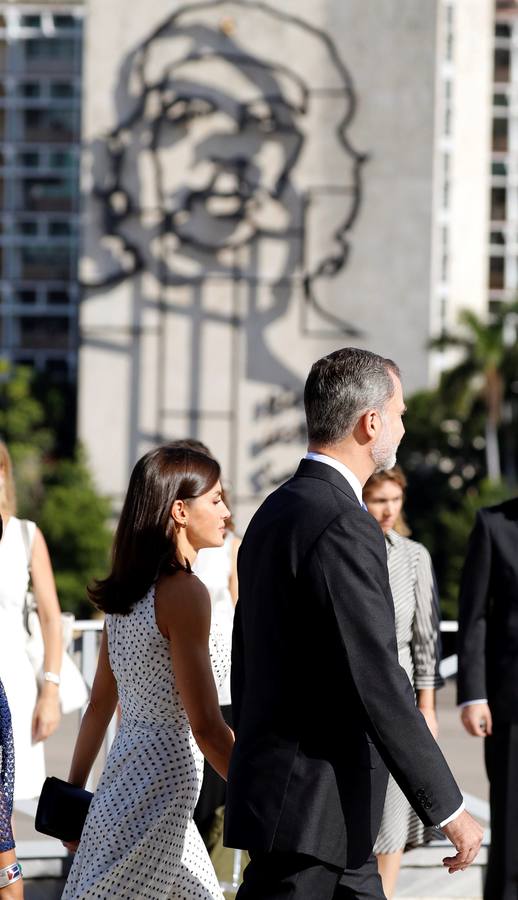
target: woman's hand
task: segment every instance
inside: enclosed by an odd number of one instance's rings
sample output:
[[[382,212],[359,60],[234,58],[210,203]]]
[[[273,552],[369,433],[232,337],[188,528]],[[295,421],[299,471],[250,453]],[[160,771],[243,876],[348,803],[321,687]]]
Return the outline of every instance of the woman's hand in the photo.
[[[10,884],[1,889],[1,894],[2,900],[23,900],[24,895],[23,890],[23,878],[22,878]]]
[[[46,740],[58,727],[61,717],[59,698],[59,690],[56,685],[49,683],[44,683],[34,709],[32,724],[32,738],[34,743]]]
[[[63,846],[70,852],[74,854],[77,850],[79,845],[79,840],[75,840],[77,841],[72,841],[70,842],[66,841],[62,841]]]
[[[423,708],[419,707],[420,711],[424,717],[430,731],[435,739],[437,740],[439,731],[437,718],[435,709],[429,707]]]

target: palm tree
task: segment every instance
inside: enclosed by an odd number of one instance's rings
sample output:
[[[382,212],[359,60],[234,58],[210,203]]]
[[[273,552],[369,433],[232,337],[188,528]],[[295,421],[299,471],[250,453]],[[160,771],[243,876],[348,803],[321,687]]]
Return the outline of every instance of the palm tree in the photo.
[[[518,378],[516,339],[514,332],[514,324],[517,320],[518,303],[503,305],[490,321],[485,321],[470,310],[464,310],[459,314],[459,333],[444,332],[429,343],[431,348],[441,350],[458,348],[463,353],[460,362],[442,374],[439,387],[440,392],[454,404],[461,418],[468,418],[478,400],[482,399],[486,410],[485,440],[486,466],[489,479],[495,482],[501,481],[499,437],[499,427],[502,423],[505,397],[509,379]]]

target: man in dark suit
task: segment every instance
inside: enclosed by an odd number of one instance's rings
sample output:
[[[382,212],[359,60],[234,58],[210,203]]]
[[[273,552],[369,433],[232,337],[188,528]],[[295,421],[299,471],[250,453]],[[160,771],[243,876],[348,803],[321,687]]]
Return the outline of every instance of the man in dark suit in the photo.
[[[517,900],[518,896],[518,498],[496,506],[479,510],[471,536],[462,577],[459,601],[458,696],[464,728],[472,735],[485,737],[485,759],[490,786],[491,840],[484,896],[488,900]]]
[[[238,894],[239,900],[380,898],[384,896],[371,849],[379,827],[387,780],[385,762],[420,817],[428,825],[442,825],[458,851],[445,862],[451,872],[467,867],[478,851],[483,832],[463,808],[460,792],[417,707],[408,677],[398,663],[393,606],[388,580],[385,544],[379,526],[362,506],[361,487],[375,469],[391,467],[404,430],[401,419],[404,407],[397,365],[367,351],[345,348],[314,363],[305,386],[305,402],[310,451],[293,478],[269,496],[253,518],[244,537],[238,563],[240,594],[233,635],[232,693],[236,743],[229,770],[225,843],[250,850],[251,860]]]

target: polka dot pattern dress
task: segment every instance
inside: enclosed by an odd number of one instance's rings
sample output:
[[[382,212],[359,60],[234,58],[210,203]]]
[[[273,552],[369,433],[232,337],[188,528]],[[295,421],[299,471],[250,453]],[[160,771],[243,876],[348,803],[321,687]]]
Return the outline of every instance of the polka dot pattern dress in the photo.
[[[156,622],[153,587],[128,615],[110,615],[106,617],[110,662],[117,681],[122,714],[120,727],[92,802],[83,833],[61,900],[82,900],[87,898],[135,900],[224,900],[214,869],[192,817],[202,783],[203,756],[195,741],[175,682],[168,643],[159,630]],[[216,684],[222,684],[230,663],[230,648],[221,635],[211,630],[210,653]]]

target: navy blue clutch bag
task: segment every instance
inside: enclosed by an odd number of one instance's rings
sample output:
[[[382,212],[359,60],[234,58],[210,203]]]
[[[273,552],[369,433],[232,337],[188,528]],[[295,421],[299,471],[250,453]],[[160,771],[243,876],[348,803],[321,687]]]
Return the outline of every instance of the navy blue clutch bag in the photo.
[[[92,793],[55,777],[47,777],[44,782],[38,804],[35,820],[35,827],[37,831],[53,837],[63,841],[75,841],[80,839],[82,831],[93,795]]]

